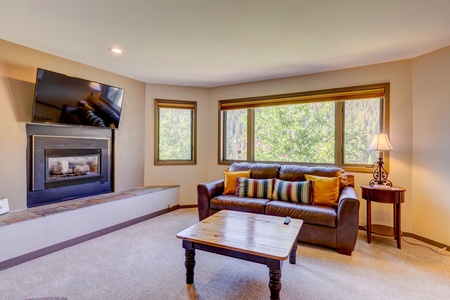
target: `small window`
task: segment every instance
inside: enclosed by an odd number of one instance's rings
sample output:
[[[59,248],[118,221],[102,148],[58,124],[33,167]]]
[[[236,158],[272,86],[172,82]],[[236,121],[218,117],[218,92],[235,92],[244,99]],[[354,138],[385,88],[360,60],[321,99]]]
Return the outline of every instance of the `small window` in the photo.
[[[155,99],[155,165],[187,165],[196,164],[196,102],[192,101],[183,101],[171,100]]]

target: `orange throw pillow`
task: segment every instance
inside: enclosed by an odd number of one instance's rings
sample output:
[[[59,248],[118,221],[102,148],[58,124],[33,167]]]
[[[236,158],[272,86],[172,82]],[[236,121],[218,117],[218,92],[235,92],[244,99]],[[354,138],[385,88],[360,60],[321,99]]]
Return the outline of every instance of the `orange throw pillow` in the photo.
[[[236,193],[237,181],[236,177],[249,178],[250,176],[251,170],[243,171],[233,171],[223,170],[224,176],[224,190],[223,194],[225,195],[229,194],[231,195],[235,195]]]
[[[305,174],[306,180],[310,180],[314,182],[313,191],[313,203],[316,205],[322,205],[326,206],[337,207],[338,203],[340,182],[340,177],[323,177]]]

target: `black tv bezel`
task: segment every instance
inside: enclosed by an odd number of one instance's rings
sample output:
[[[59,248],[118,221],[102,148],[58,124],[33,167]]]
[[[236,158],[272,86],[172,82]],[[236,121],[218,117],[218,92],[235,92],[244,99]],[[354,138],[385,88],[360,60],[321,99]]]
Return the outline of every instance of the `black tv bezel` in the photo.
[[[35,83],[34,91],[33,96],[33,105],[31,119],[31,123],[35,124],[66,127],[82,127],[102,129],[107,129],[118,130],[120,127],[122,117],[123,109],[123,100],[125,93],[125,89],[120,87],[109,84],[107,84],[97,81],[90,80],[88,79],[75,76],[71,76],[63,73],[51,70],[38,67],[36,70]],[[122,103],[119,110],[118,114],[119,118],[117,127],[113,128],[111,127],[101,127],[93,125],[83,124],[70,123],[58,122],[53,122],[37,121],[35,120],[36,114],[37,93],[38,89],[39,78],[38,78],[40,70],[46,72],[54,73],[55,74],[69,78],[85,82],[89,82],[99,84],[105,87],[110,87],[122,90]]]

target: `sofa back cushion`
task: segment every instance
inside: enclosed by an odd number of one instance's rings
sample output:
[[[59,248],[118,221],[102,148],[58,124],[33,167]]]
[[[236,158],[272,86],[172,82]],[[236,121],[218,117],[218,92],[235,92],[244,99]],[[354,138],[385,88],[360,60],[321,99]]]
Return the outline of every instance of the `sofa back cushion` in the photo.
[[[340,189],[348,186],[348,182],[346,172],[342,169],[338,167],[332,166],[328,167],[320,166],[313,166],[291,165],[281,165],[278,178],[282,180],[289,181],[305,181],[305,174],[324,177],[339,177],[339,181]]]
[[[278,178],[279,170],[281,166],[277,164],[255,163],[234,163],[229,167],[228,171],[236,171],[251,170],[251,178],[260,179]]]
[[[305,181],[305,174],[324,177],[339,177],[340,190],[341,189],[348,186],[348,181],[346,173],[344,169],[334,166],[317,166],[295,165],[291,165],[287,164],[285,165],[262,163],[251,163],[244,162],[240,163],[232,163],[228,169],[230,171],[242,171],[251,170],[251,174],[250,178],[261,179],[277,178],[286,181]]]

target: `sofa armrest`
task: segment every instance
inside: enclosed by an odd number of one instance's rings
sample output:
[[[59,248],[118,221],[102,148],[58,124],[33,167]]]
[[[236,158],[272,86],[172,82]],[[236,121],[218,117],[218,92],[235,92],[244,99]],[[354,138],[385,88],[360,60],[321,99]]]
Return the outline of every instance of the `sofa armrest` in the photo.
[[[224,188],[224,179],[203,183],[198,184],[197,188],[198,204],[198,212],[200,221],[204,219],[209,216],[210,200],[215,197],[219,195],[223,194]]]
[[[359,200],[356,195],[355,189],[350,186],[343,189],[340,196],[337,209],[337,236],[336,247],[339,253],[350,255],[354,249],[356,242],[358,232],[359,224],[359,210],[360,204]]]

